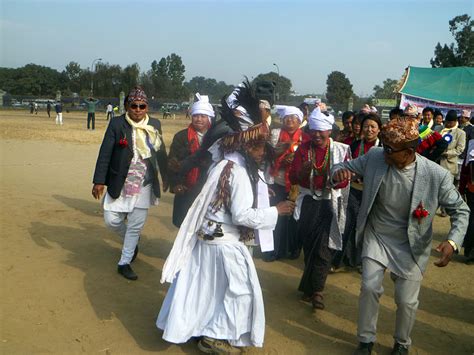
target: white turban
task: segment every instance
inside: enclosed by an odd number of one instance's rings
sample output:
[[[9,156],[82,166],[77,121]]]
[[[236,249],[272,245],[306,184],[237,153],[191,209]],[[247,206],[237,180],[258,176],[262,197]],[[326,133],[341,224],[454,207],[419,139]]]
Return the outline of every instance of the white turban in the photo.
[[[201,95],[198,93],[196,93],[196,97],[199,99],[192,105],[191,110],[191,116],[193,115],[200,114],[207,115],[209,119],[210,123],[211,122],[211,118],[215,116],[214,111],[212,106],[209,102],[209,97],[206,95]]]
[[[298,108],[294,106],[276,105],[276,108],[277,112],[281,119],[284,119],[286,116],[295,115],[297,116],[300,123],[303,121],[303,115],[302,111]]]
[[[331,115],[327,116],[321,112],[320,108],[316,107],[312,112],[309,117],[308,123],[309,125],[310,130],[314,130],[323,131],[332,130],[333,125],[335,122],[334,117]]]

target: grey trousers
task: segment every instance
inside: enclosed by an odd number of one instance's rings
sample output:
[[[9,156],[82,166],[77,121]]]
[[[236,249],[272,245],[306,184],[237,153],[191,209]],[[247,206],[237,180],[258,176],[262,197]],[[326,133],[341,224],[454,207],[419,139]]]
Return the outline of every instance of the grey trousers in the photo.
[[[148,213],[148,209],[140,208],[134,208],[131,213],[120,212],[104,211],[104,218],[106,226],[117,233],[124,239],[121,256],[118,265],[124,265],[130,263],[139,240],[140,234],[144,226]],[[125,218],[127,218],[127,223],[125,223]]]
[[[357,334],[359,342],[375,342],[376,338],[376,330],[379,307],[379,300],[384,291],[382,284],[386,267],[374,260],[367,257],[363,257],[362,262],[363,268],[361,290],[359,298],[359,304],[358,327]],[[408,280],[399,277],[391,273],[391,277],[395,285],[395,302],[397,306],[394,340],[404,346],[411,346],[411,341],[410,334],[414,325],[417,308],[419,303],[418,298],[421,282]]]

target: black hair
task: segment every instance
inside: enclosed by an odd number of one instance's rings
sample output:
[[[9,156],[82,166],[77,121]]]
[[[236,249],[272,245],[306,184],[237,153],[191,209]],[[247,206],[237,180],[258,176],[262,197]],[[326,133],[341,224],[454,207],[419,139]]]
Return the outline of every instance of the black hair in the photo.
[[[433,117],[435,112],[433,108],[429,107],[425,107],[422,112],[422,114],[425,114],[427,112],[431,112],[433,115]]]
[[[392,117],[396,115],[401,116],[404,114],[403,110],[397,107],[396,107],[392,109],[391,109],[389,113],[389,118],[392,119]]]
[[[434,116],[435,117],[439,115],[441,115],[443,118],[444,120],[444,116],[443,113],[439,110],[435,110],[433,114]]]
[[[352,111],[345,111],[342,115],[342,121],[344,122],[350,118],[350,117],[354,117],[354,112]]]
[[[361,122],[361,126],[363,126],[364,122],[367,120],[371,120],[376,122],[380,130],[382,126],[382,123],[380,117],[375,113],[370,113],[364,116]]]
[[[458,119],[457,111],[455,110],[449,110],[446,115],[445,120],[446,121],[457,121]]]

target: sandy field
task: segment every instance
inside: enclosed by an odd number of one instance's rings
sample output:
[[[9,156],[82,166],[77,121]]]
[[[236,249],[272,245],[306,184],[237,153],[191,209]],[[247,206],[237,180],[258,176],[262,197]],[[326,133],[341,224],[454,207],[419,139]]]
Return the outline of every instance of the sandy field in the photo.
[[[6,354],[143,354],[151,353],[197,354],[196,342],[191,341],[183,345],[173,345],[162,340],[160,331],[155,327],[155,321],[168,286],[159,283],[163,263],[170,250],[177,231],[171,222],[172,195],[165,193],[159,206],[152,208],[141,238],[139,255],[133,266],[140,278],[133,283],[117,274],[116,268],[121,246],[119,238],[105,228],[100,204],[91,197],[92,177],[98,150],[107,124],[104,113],[97,113],[96,131],[86,130],[86,113],[64,113],[64,126],[58,126],[43,111],[36,116],[24,111],[0,111],[1,221],[1,308],[0,352]],[[303,266],[302,260],[264,263],[256,255],[255,260],[263,291],[266,311],[266,333],[264,349],[245,349],[250,354],[351,354],[357,343],[356,337],[357,303],[360,284],[359,273],[349,270],[343,270],[329,276],[326,291],[326,310],[313,313],[310,306],[299,301],[297,289]],[[413,343],[410,354],[474,354],[474,267],[465,265],[460,255],[447,267],[442,269],[431,265],[437,255],[434,250],[421,290],[419,311],[412,335]],[[374,349],[377,354],[388,354],[392,348],[395,310],[392,281],[386,274],[378,324],[378,340]],[[167,147],[174,133],[188,124],[181,118],[162,122]],[[450,220],[437,217],[435,223],[434,247],[447,234]]]

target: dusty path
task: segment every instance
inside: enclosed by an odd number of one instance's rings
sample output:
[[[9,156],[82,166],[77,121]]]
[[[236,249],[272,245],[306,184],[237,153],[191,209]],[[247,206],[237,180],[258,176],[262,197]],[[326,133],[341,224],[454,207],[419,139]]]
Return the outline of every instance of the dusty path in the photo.
[[[172,196],[165,193],[160,206],[152,208],[140,244],[141,253],[133,266],[140,278],[135,282],[128,282],[117,274],[115,267],[120,251],[120,243],[117,237],[105,229],[100,206],[91,196],[91,179],[98,149],[106,123],[102,114],[98,115],[96,132],[86,131],[84,114],[64,114],[64,126],[59,127],[42,112],[36,117],[20,111],[0,111],[0,193],[2,197],[0,218],[1,224],[1,312],[0,353],[5,354],[35,354],[40,353],[63,354],[87,353],[92,354],[197,353],[194,342],[179,346],[163,342],[154,322],[167,288],[159,283],[161,269],[176,233],[171,221]],[[264,350],[253,350],[249,353],[288,354],[351,354],[356,343],[355,337],[359,275],[351,271],[339,272],[329,276],[326,294],[327,305],[326,310],[313,315],[309,306],[298,301],[297,289],[303,260],[266,263],[255,259],[264,294],[267,324]],[[422,285],[420,307],[414,331],[412,354],[472,354],[474,350],[474,267],[464,265],[460,256],[446,268],[441,270],[431,264]],[[391,346],[394,323],[393,285],[387,276],[380,312],[377,354],[388,354]],[[168,146],[173,133],[187,125],[185,120],[162,122]],[[435,239],[440,241],[446,232],[450,222],[446,219],[437,218],[435,225]]]

